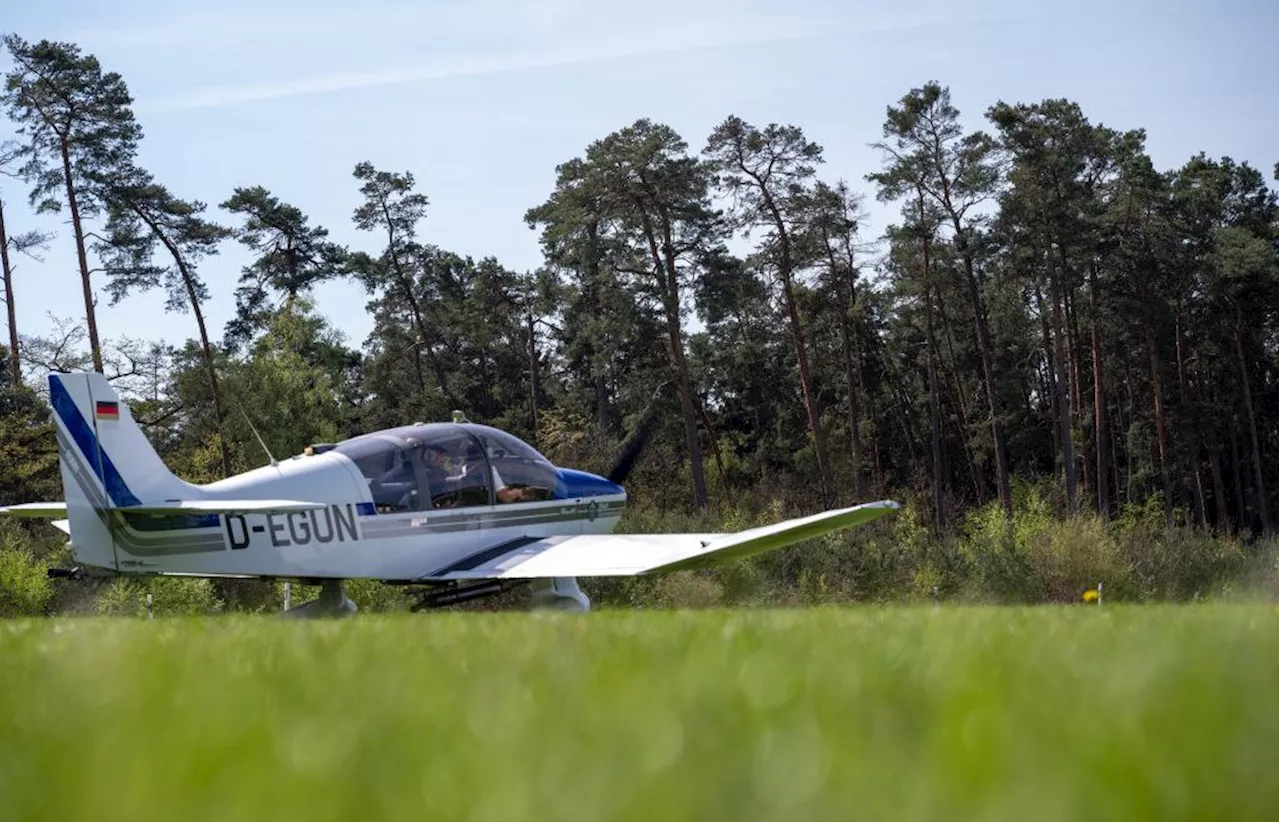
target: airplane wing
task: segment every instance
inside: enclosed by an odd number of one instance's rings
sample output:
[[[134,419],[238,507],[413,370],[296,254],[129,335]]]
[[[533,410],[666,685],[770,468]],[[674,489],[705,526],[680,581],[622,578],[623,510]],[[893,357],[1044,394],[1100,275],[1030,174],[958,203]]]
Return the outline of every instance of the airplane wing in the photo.
[[[515,579],[584,576],[630,576],[720,564],[862,524],[898,510],[899,503],[886,500],[830,511],[730,534],[611,534],[541,537],[523,537],[493,545],[448,566],[423,574],[421,581],[471,580],[500,578]]]
[[[117,507],[112,510],[130,513],[166,515],[205,513],[216,513],[292,512],[326,508],[326,503],[286,500],[199,500],[187,501],[173,500],[156,503]],[[38,518],[65,518],[67,514],[66,502],[57,501],[30,503],[0,507],[0,516],[8,516]]]

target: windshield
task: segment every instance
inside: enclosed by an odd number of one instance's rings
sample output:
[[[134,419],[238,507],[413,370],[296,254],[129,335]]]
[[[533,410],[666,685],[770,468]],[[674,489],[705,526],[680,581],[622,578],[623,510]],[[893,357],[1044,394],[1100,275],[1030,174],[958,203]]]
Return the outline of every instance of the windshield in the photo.
[[[352,460],[366,479],[378,513],[482,506],[556,499],[559,476],[554,466],[534,448],[513,435],[491,427],[472,424],[441,423],[399,427],[350,439],[332,448]]]

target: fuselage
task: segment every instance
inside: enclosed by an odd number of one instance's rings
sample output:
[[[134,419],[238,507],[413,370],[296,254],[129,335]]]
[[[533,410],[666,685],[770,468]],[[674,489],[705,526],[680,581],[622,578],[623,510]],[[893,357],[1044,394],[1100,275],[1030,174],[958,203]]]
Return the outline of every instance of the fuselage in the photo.
[[[117,571],[188,574],[411,580],[485,561],[489,549],[511,551],[513,539],[611,532],[627,501],[623,488],[594,474],[554,466],[531,446],[498,429],[467,423],[432,423],[395,428],[308,449],[306,453],[198,488],[203,499],[288,499],[324,503],[324,508],[296,512],[162,516],[134,514],[108,506]]]

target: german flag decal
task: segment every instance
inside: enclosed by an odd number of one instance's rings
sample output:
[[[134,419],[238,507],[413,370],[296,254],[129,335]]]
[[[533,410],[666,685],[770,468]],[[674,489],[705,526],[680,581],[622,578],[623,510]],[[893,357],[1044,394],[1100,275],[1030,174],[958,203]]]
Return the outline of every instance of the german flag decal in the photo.
[[[119,410],[118,403],[113,401],[98,401],[96,404],[96,417],[99,419],[104,419],[119,420]]]

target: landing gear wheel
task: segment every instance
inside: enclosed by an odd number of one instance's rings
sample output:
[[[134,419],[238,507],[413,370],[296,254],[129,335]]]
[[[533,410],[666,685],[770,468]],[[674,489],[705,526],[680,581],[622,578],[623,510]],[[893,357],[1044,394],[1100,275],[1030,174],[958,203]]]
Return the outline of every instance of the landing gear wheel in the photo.
[[[531,590],[533,605],[535,609],[555,610],[577,612],[590,612],[590,600],[585,593],[580,590],[575,577],[538,578],[532,581]]]

